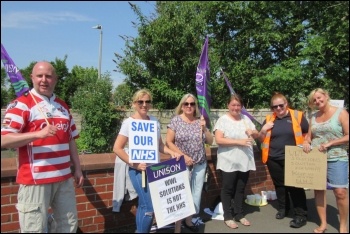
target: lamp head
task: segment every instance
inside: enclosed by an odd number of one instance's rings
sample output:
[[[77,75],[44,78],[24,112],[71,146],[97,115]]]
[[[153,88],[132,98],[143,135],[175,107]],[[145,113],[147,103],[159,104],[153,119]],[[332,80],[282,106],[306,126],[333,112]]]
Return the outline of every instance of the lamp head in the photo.
[[[91,27],[94,29],[102,29],[102,26],[98,24],[98,25]]]

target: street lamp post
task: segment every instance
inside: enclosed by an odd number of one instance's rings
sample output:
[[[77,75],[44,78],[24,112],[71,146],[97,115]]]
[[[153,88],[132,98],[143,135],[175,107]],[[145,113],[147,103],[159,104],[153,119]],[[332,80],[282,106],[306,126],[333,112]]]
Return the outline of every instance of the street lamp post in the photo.
[[[101,77],[101,68],[102,52],[102,26],[98,24],[99,25],[97,25],[91,28],[100,30],[100,36],[99,51],[99,61],[98,76],[99,80]]]

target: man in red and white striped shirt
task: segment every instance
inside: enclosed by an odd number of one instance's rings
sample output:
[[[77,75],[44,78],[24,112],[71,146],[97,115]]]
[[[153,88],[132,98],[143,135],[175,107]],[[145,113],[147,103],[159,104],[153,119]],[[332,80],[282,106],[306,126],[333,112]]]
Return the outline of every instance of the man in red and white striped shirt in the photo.
[[[49,62],[39,62],[34,65],[31,76],[33,87],[29,94],[18,97],[7,107],[1,131],[1,148],[18,148],[18,170],[16,180],[20,185],[16,207],[19,213],[19,219],[21,232],[47,232],[47,220],[49,206],[53,211],[57,229],[54,231],[62,233],[76,233],[78,223],[74,185],[70,167],[72,162],[74,169],[74,176],[77,187],[81,187],[84,180],[81,169],[75,139],[79,137],[77,129],[67,104],[53,93],[58,80],[54,67]]]

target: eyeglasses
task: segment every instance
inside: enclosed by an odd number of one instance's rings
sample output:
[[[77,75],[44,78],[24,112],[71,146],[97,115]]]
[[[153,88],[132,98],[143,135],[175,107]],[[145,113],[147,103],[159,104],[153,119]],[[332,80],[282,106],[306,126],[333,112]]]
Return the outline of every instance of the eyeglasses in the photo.
[[[140,105],[147,104],[151,104],[151,100],[145,100],[147,101],[139,100],[135,102],[138,103]]]
[[[191,106],[191,107],[195,106],[195,102],[192,102],[188,103],[190,102],[186,102],[182,104],[185,106]]]
[[[281,104],[277,105],[271,106],[272,109],[277,109],[279,106],[279,108],[283,108],[285,104]]]

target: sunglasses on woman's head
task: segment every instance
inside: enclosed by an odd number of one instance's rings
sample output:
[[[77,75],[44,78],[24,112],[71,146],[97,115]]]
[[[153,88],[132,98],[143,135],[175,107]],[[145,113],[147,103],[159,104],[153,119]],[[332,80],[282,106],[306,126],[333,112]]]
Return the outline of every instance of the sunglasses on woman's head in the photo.
[[[188,103],[190,102],[186,102],[182,104],[185,106],[191,106],[191,107],[195,106],[195,102],[192,102]]]
[[[147,101],[139,100],[135,102],[138,103],[140,105],[147,104],[151,104],[151,100],[145,100]]]
[[[281,104],[277,105],[271,106],[272,109],[277,109],[278,107],[283,108],[285,104]]]

